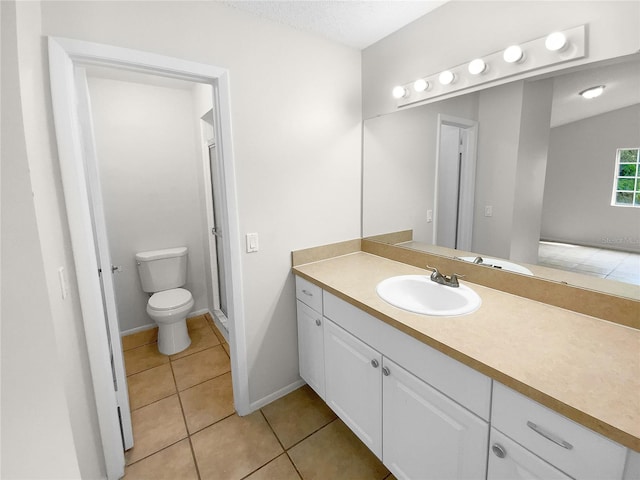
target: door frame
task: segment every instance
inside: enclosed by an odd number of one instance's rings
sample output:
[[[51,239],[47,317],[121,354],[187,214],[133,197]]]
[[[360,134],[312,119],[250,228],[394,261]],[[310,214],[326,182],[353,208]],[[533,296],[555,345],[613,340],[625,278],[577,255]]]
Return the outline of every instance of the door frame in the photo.
[[[212,85],[215,110],[218,117],[217,130],[223,174],[223,226],[228,233],[228,241],[225,245],[224,254],[229,266],[226,272],[228,290],[229,328],[234,401],[237,412],[241,415],[250,414],[244,309],[242,298],[241,255],[234,161],[232,146],[229,71],[223,68],[136,50],[58,37],[48,37],[50,79],[54,120],[63,187],[85,333],[99,426],[108,479],[123,477],[125,462],[112,375],[108,338],[99,279],[95,239],[91,221],[87,176],[83,151],[83,138],[76,105],[77,99],[74,71],[75,66],[98,65],[144,72],[149,74],[183,79]]]
[[[472,250],[472,241],[475,195],[475,184],[477,155],[478,121],[442,114],[438,114],[437,120],[436,147],[436,156],[434,180],[434,203],[433,232],[432,243],[436,245],[437,231],[438,201],[438,176],[440,160],[440,138],[442,125],[449,125],[464,129],[467,133],[467,140],[466,149],[463,155],[463,162],[459,188],[459,204],[458,233],[456,241],[457,249],[468,251]]]

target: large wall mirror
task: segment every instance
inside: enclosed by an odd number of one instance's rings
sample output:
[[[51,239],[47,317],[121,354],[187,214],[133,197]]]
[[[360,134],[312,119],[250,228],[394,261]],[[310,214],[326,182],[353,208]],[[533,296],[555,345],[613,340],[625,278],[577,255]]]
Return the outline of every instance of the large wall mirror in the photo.
[[[632,298],[640,298],[640,208],[638,152],[640,148],[640,54],[569,69],[536,78],[517,81],[413,107],[364,121],[363,203],[363,238],[401,231],[412,230],[412,239],[397,245],[481,263],[479,267],[509,270]],[[578,93],[598,84],[606,86],[601,96],[587,100]],[[615,166],[620,154],[625,165]],[[627,205],[611,205],[614,198]],[[623,175],[622,182],[615,180],[616,174]]]

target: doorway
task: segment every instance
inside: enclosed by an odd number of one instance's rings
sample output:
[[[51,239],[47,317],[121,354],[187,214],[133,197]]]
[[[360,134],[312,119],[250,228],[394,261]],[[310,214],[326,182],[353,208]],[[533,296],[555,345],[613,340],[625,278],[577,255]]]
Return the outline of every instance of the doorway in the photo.
[[[97,272],[111,270],[110,258],[105,261],[98,259],[97,237],[102,234],[93,224],[91,210],[98,204],[88,181],[94,158],[87,154],[94,140],[86,136],[87,128],[81,128],[82,118],[78,108],[78,80],[75,76],[75,68],[98,65],[209,84],[212,88],[215,107],[217,143],[221,183],[221,224],[227,234],[222,244],[222,253],[227,267],[224,271],[228,312],[235,409],[241,415],[249,413],[248,385],[242,297],[239,226],[235,196],[235,175],[232,150],[228,74],[225,69],[150,53],[74,40],[49,37],[50,77],[56,137],[75,264],[100,431],[108,478],[120,478],[124,473],[124,455],[118,401],[114,387],[113,369],[118,369],[123,360],[111,362],[122,353],[110,348],[109,337],[114,340],[113,328],[105,311],[105,305],[116,300],[104,297]]]
[[[435,245],[467,251],[471,250],[472,244],[473,219],[475,184],[477,125],[476,121],[439,114],[438,119],[434,198],[434,222],[433,241]]]

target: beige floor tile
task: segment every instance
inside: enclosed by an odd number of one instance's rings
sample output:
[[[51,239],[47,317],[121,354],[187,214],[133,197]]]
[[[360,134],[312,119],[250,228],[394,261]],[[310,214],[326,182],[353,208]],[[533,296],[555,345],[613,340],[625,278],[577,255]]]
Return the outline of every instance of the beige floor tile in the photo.
[[[175,444],[125,468],[125,480],[198,480],[198,476],[190,445],[187,438]]]
[[[283,450],[261,413],[258,411],[244,417],[234,415],[223,420],[194,434],[191,438],[200,474],[202,480],[233,480],[242,478],[266,464],[281,454]]]
[[[130,375],[127,379],[130,404],[131,409],[134,410],[176,393],[177,393],[172,371],[168,363],[144,371],[136,374]]]
[[[300,480],[300,477],[294,467],[289,458],[286,454],[282,454],[274,460],[247,477],[245,480]]]
[[[325,403],[308,385],[304,386],[262,408],[263,413],[286,450],[322,427],[334,420],[336,416],[333,412]]]
[[[123,352],[124,351],[144,345],[157,342],[157,336],[158,328],[154,326],[153,328],[122,337]]]
[[[205,323],[204,328],[194,328],[189,330],[189,335],[191,339],[191,343],[188,348],[176,354],[170,356],[171,360],[175,360],[220,344],[220,342],[213,332]]]
[[[198,431],[234,413],[233,395],[231,373],[227,373],[180,392],[180,396],[188,430],[191,433]]]
[[[210,329],[207,319],[205,315],[198,315],[200,316],[191,317],[186,319],[188,331],[191,332],[198,329]]]
[[[351,480],[355,479],[366,480],[382,480],[389,474],[388,470],[348,428],[343,422],[337,419],[288,451],[289,455],[297,469],[305,480],[323,479],[342,480]]]
[[[132,420],[134,443],[134,447],[125,453],[126,465],[130,464],[148,456],[187,437],[187,432],[177,394],[141,408],[132,412]]]
[[[160,353],[157,348],[157,344],[144,345],[124,352],[125,367],[127,375],[131,375],[169,362],[169,357]]]
[[[227,343],[223,343],[222,346],[225,351],[230,358],[230,348],[228,344]]]
[[[171,362],[178,390],[180,391],[218,376],[231,370],[229,358],[222,347],[219,345]]]

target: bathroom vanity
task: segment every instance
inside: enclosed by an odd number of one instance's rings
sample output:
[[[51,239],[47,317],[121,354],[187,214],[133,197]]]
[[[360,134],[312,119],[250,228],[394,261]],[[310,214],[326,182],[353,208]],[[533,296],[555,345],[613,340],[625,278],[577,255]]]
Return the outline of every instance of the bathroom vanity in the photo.
[[[542,478],[570,479],[629,479],[640,478],[640,368],[640,334],[638,330],[464,281],[483,299],[480,309],[467,315],[438,317],[415,314],[387,304],[376,293],[376,284],[395,275],[428,275],[430,271],[354,249],[351,253],[299,262],[294,259],[297,304],[300,374],[346,424],[399,479],[485,478],[490,479]]]

